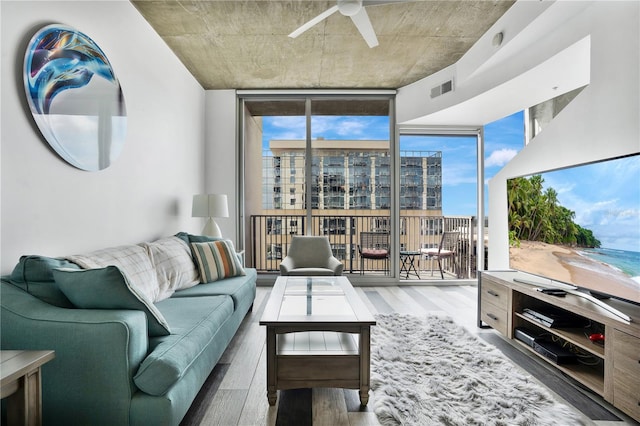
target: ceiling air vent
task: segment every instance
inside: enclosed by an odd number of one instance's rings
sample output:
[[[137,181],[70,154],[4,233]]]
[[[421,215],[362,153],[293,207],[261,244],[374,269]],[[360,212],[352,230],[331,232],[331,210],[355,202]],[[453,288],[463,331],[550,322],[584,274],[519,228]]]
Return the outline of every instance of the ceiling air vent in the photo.
[[[453,89],[453,85],[452,80],[450,80],[432,88],[431,91],[431,98],[434,98],[446,93],[451,92]]]

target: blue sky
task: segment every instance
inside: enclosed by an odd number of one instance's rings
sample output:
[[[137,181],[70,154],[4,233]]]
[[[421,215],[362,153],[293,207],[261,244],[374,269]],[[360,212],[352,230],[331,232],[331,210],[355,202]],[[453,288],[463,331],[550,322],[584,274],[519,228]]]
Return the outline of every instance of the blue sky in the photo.
[[[601,242],[602,247],[640,252],[640,155],[574,167],[542,174],[545,188],[552,187],[558,194],[558,199],[560,204],[576,213],[574,221],[584,228],[590,229]]]
[[[443,214],[450,216],[476,216],[477,212],[476,186],[477,178],[476,137],[437,137],[401,136],[400,143],[400,150],[427,150],[442,151],[443,171]],[[512,158],[520,151],[524,144],[524,134],[523,113],[519,112],[485,126],[485,183],[492,177]],[[488,188],[485,184],[485,214],[488,214]]]
[[[435,137],[403,136],[400,141],[400,151],[442,151],[443,165],[443,211],[445,215],[476,216],[476,200],[476,138],[464,137],[449,138]],[[366,140],[389,140],[389,125],[387,117],[367,116],[313,116],[312,121],[312,138]],[[485,126],[485,180],[489,179],[523,147],[523,113],[518,113]],[[288,117],[263,117],[263,148],[267,150],[270,139],[305,139],[305,118],[298,116]]]
[[[544,173],[545,187],[550,186],[557,191],[560,204],[576,213],[575,222],[584,227],[592,230],[605,248],[613,248],[640,252],[640,155],[630,158]],[[401,151],[442,151],[443,167],[443,214],[448,215],[476,216],[476,147],[475,138],[462,137],[458,138],[403,136],[400,141]],[[520,112],[486,125],[484,130],[485,142],[485,183],[499,171],[524,145],[524,135],[523,113]],[[363,117],[317,116],[312,118],[312,139],[322,137],[326,139],[389,140],[389,126],[387,117]],[[263,117],[263,146],[266,150],[270,139],[305,139],[305,121],[304,117]],[[488,209],[488,190],[485,184],[485,208]]]

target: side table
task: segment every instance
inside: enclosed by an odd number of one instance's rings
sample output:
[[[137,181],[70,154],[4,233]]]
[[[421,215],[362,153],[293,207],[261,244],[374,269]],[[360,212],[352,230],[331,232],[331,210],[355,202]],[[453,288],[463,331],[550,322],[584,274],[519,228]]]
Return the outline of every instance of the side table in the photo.
[[[41,366],[55,357],[54,351],[50,350],[38,351],[14,350],[1,350],[0,355],[0,398],[8,397],[7,404],[7,425],[26,425],[33,426],[42,425]]]
[[[416,256],[420,256],[421,252],[419,251],[400,251],[400,261],[401,259],[400,275],[405,272],[405,278],[408,279],[410,274],[415,275],[419,280],[420,278],[417,268],[415,264],[415,260]]]

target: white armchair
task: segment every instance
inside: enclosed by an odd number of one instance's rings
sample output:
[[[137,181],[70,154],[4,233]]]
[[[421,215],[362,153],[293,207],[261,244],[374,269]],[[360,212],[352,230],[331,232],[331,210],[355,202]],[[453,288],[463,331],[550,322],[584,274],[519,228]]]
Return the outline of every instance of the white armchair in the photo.
[[[311,276],[326,275],[341,275],[343,270],[344,265],[338,259],[333,256],[328,237],[322,236],[293,236],[287,255],[280,264],[280,269],[281,275]]]

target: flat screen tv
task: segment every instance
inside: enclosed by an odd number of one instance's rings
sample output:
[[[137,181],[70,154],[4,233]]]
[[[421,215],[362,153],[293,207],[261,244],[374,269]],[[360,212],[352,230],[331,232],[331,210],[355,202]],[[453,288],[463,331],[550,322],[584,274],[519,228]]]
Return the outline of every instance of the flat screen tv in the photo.
[[[510,179],[507,183],[509,214],[510,268],[578,287],[578,291],[588,291],[600,300],[612,297],[640,304],[640,155],[633,155]]]

